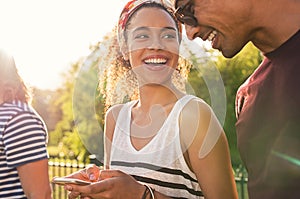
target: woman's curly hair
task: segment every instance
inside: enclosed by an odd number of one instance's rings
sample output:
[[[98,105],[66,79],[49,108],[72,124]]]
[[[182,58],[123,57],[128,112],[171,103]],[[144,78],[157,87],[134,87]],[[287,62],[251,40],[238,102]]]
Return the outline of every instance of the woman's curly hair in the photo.
[[[130,63],[123,58],[119,45],[117,37],[117,28],[114,28],[112,32],[107,35],[104,39],[103,42],[99,43],[98,49],[100,53],[98,61],[99,73],[99,91],[103,96],[105,100],[105,104],[106,110],[111,106],[115,104],[123,103],[128,101],[138,99],[139,93],[139,87],[136,76],[132,70]],[[185,88],[188,74],[192,65],[186,60],[180,57],[179,56],[178,67],[174,72],[172,76],[172,81],[175,86],[181,91],[185,92]]]

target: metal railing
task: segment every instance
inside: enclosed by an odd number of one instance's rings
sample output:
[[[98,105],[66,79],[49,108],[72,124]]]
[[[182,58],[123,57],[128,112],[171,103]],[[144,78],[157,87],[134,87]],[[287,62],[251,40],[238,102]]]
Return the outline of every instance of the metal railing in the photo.
[[[79,163],[77,160],[71,160],[62,158],[54,157],[50,157],[49,162],[49,175],[51,180],[54,176],[65,176],[74,172],[80,169],[82,169],[89,165],[90,163],[94,163],[98,165],[99,165],[99,162],[96,162],[96,158],[95,160],[92,155],[90,161],[86,162]],[[244,168],[245,167],[239,166],[235,168],[234,167],[235,179],[239,196],[239,199],[248,199],[247,184],[247,173]],[[53,198],[54,199],[67,199],[67,192],[63,187],[58,185],[52,184]]]
[[[49,173],[50,181],[53,177],[58,176],[65,176],[70,174],[81,169],[85,168],[89,163],[85,162],[80,163],[75,159],[72,160],[63,158],[55,157],[50,157],[49,162],[48,160],[49,169]],[[52,195],[53,199],[63,199],[67,198],[67,192],[68,191],[64,190],[63,186],[56,185],[52,183]]]
[[[248,177],[246,170],[242,165],[240,165],[232,169],[234,169],[235,178],[237,189],[239,195],[239,199],[247,199],[249,198],[248,195],[247,187]]]

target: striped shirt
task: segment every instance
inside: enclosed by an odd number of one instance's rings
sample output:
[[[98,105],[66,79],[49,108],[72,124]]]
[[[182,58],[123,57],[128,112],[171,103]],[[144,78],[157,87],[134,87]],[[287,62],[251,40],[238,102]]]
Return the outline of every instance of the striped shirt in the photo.
[[[17,167],[29,163],[43,159],[48,158],[47,151],[46,152],[47,134],[46,127],[43,121],[33,108],[26,104],[18,101],[11,103],[4,103],[0,105],[0,198],[10,199],[26,198],[21,185],[17,170]]]
[[[184,158],[180,143],[179,126],[179,116],[182,109],[188,101],[195,98],[194,96],[186,95],[177,101],[161,128],[153,139],[145,146],[141,150],[137,150],[132,146],[129,134],[131,121],[131,108],[138,102],[132,101],[124,105],[119,114],[114,132],[111,150],[110,165],[110,169],[117,169],[125,172],[131,175],[138,181],[149,185],[159,192],[173,198],[184,198],[195,199],[204,198],[195,175],[189,168]]]

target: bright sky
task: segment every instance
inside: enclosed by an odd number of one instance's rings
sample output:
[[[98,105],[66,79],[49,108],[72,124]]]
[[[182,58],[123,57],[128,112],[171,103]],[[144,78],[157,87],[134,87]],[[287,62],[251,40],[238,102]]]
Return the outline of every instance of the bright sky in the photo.
[[[62,82],[62,73],[70,68],[71,64],[76,62],[80,58],[89,54],[89,46],[102,40],[103,36],[110,31],[116,23],[120,12],[127,0],[0,0],[0,48],[4,48],[13,54],[20,73],[23,78],[29,85],[44,89],[53,89],[58,87]]]

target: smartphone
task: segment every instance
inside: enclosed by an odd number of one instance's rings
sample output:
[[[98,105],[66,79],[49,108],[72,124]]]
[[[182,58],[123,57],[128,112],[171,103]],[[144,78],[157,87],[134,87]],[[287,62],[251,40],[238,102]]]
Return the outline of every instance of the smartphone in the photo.
[[[72,178],[58,177],[56,177],[52,179],[52,182],[59,185],[71,184],[80,185],[88,185],[92,183],[90,182],[78,179]]]

